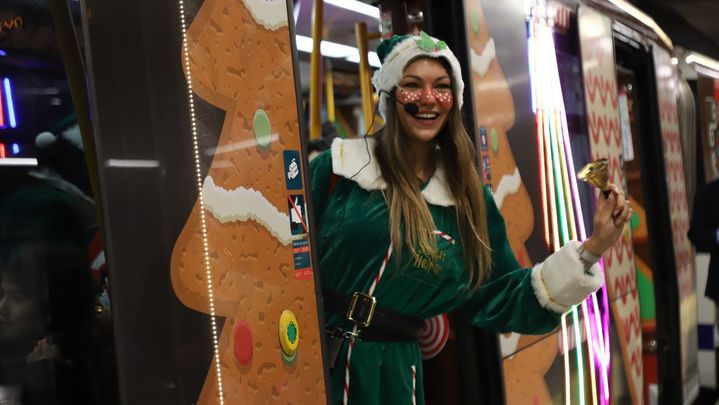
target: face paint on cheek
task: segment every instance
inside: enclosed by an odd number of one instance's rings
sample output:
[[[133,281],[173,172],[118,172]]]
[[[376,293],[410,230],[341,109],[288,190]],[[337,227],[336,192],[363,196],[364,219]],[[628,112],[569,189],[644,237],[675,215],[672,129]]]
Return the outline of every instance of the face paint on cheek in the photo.
[[[397,100],[401,103],[405,104],[410,103],[414,103],[418,101],[419,99],[419,95],[418,93],[413,91],[399,90],[397,93]]]
[[[434,92],[433,94],[435,99],[437,102],[443,109],[447,110],[451,109],[453,101],[453,97],[452,93],[444,93]]]

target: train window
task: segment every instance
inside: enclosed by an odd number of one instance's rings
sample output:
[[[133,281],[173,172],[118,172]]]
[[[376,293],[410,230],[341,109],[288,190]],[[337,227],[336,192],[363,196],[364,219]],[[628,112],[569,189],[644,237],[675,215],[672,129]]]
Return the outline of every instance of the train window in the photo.
[[[0,404],[113,404],[118,402],[111,307],[108,291],[108,269],[98,212],[99,201],[93,191],[87,164],[87,139],[82,136],[64,61],[57,27],[49,4],[45,2],[4,2],[0,11]],[[73,2],[62,8],[68,13],[65,30],[72,37],[81,38],[79,3]]]

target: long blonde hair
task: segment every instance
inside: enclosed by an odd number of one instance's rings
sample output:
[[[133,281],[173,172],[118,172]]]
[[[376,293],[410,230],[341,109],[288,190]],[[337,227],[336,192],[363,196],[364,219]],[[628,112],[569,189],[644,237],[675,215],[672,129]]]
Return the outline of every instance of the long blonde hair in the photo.
[[[476,151],[462,120],[460,112],[455,102],[444,127],[435,139],[439,147],[437,153],[446,173],[449,190],[455,202],[456,215],[470,286],[475,289],[491,274],[492,259],[487,226],[484,192],[475,164]],[[389,208],[390,235],[396,257],[400,257],[403,246],[407,246],[414,258],[418,257],[417,248],[433,258],[437,257],[437,247],[434,232],[435,226],[427,204],[420,193],[420,184],[406,152],[408,148],[407,137],[398,120],[396,103],[389,100],[384,129],[378,134],[375,153],[383,177],[387,185],[386,196]],[[450,71],[445,62],[445,68]]]

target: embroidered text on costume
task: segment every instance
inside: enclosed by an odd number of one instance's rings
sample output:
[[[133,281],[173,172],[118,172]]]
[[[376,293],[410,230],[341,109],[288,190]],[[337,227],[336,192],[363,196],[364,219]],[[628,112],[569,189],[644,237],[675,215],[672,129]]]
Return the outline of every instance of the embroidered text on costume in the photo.
[[[437,252],[437,254],[432,255],[423,250],[424,251],[420,251],[414,261],[414,266],[430,272],[438,272],[442,270],[439,264],[441,262],[446,258],[446,253],[441,251]]]

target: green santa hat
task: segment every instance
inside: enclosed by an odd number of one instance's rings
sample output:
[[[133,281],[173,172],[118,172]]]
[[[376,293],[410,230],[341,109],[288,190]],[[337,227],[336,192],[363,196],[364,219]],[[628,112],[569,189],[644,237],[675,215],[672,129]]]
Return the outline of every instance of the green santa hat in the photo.
[[[380,43],[376,51],[382,64],[381,68],[374,73],[372,80],[373,85],[379,94],[379,113],[386,118],[387,114],[387,106],[388,94],[379,91],[382,90],[391,93],[401,79],[405,68],[410,61],[418,57],[444,58],[450,65],[455,100],[460,110],[463,104],[463,97],[464,83],[462,79],[460,63],[444,41],[432,37],[423,31],[418,35],[396,35]]]

